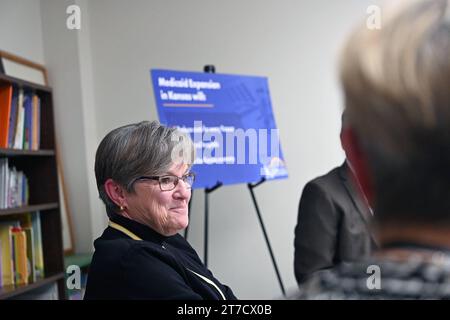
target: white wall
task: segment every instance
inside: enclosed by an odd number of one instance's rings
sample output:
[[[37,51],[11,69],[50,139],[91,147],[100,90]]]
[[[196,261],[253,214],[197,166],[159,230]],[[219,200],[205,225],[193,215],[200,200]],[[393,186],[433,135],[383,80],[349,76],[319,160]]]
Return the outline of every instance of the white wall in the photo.
[[[39,1],[27,0],[0,0],[0,49],[17,55],[39,63],[44,63],[44,55],[42,39],[41,18]]]
[[[97,237],[106,224],[106,220],[97,193],[94,174],[93,174],[95,150],[98,140],[96,130],[95,99],[93,95],[94,85],[92,81],[90,34],[88,26],[87,9],[83,15],[84,27],[80,31],[67,29],[66,24],[67,15],[66,8],[75,2],[67,0],[41,0],[43,39],[46,64],[49,74],[49,81],[54,90],[55,118],[55,126],[64,167],[70,209],[74,223],[74,229],[76,241],[75,248],[77,252],[85,252],[92,251],[92,239]],[[85,1],[76,1],[78,5],[85,9]]]
[[[95,146],[108,131],[120,125],[157,117],[149,75],[149,68],[168,68],[178,70],[201,71],[204,64],[215,64],[218,72],[268,76],[276,122],[281,131],[282,147],[290,175],[289,179],[269,182],[256,189],[256,194],[286,289],[294,288],[293,259],[293,231],[296,223],[297,207],[302,188],[308,180],[340,164],[343,159],[338,137],[342,102],[336,78],[336,56],[339,45],[355,19],[364,17],[368,5],[379,2],[374,0],[314,1],[285,0],[209,1],[195,0],[121,1],[117,0],[71,1],[41,0],[43,32],[36,30],[24,33],[23,39],[14,39],[0,28],[0,46],[39,61],[43,50],[58,101],[60,123],[68,126],[58,128],[63,146],[65,167],[76,224],[78,246],[85,250],[101,230],[103,212],[99,208],[93,184],[93,157]],[[231,286],[239,298],[255,299],[279,297],[280,291],[265,243],[246,186],[225,186],[211,194],[210,221],[209,265],[217,277]],[[203,257],[203,192],[195,191],[189,240]],[[32,29],[40,6],[31,1],[26,1],[27,11],[24,2],[0,1],[1,7],[8,5],[22,17],[21,22],[8,20],[14,27],[24,23],[26,28]],[[82,28],[79,32],[64,29],[65,7],[75,2],[82,7]],[[29,49],[29,39],[44,37],[36,46],[37,50]]]

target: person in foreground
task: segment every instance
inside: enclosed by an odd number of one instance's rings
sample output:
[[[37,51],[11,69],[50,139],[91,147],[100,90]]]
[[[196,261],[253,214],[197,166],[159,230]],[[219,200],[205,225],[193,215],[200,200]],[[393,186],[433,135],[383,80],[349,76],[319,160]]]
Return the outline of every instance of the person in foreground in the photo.
[[[343,164],[324,175],[314,179],[306,184],[303,190],[298,211],[298,221],[295,229],[294,250],[294,269],[297,282],[299,286],[311,276],[316,271],[330,268],[342,262],[349,262],[368,257],[377,246],[377,242],[369,227],[373,217],[372,211],[362,193],[358,191],[359,185],[351,164],[347,158]],[[340,138],[342,142],[347,130],[347,116],[343,112]],[[342,143],[345,152],[346,146]]]
[[[85,299],[130,299],[221,300],[236,299],[231,289],[219,282],[200,260],[197,254],[184,238],[177,233],[188,225],[188,208],[194,176],[190,171],[194,156],[194,147],[189,137],[174,128],[168,128],[155,121],[127,125],[116,129],[107,134],[98,147],[95,162],[95,170],[97,185],[100,197],[104,203],[109,220],[109,225],[100,237],[94,242],[95,250],[88,277]]]
[[[303,299],[378,299],[429,299],[450,298],[450,75],[450,0],[408,0],[393,2],[394,7],[387,7],[382,10],[382,24],[380,30],[369,30],[365,24],[353,33],[345,47],[341,64],[341,77],[351,130],[345,138],[347,144],[351,146],[347,153],[369,202],[374,209],[375,231],[381,247],[368,260],[342,264],[331,271],[320,271],[305,283],[296,297]]]

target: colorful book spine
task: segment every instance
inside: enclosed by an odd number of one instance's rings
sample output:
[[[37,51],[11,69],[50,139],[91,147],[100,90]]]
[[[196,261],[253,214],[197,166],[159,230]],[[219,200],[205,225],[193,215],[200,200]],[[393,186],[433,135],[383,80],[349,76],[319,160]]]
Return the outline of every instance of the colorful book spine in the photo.
[[[40,99],[38,95],[32,92],[10,85],[6,86],[0,86],[0,148],[10,148],[28,150],[38,150],[40,143],[40,122],[41,112]]]
[[[44,266],[43,250],[42,239],[41,222],[40,213],[38,210],[37,212],[32,213],[32,226],[34,234],[35,258],[35,268],[36,278],[39,279],[43,278],[45,273]]]
[[[24,105],[24,100],[26,97],[24,93],[23,89],[19,89],[19,95],[17,109],[17,114],[18,112],[17,119],[16,128],[14,142],[14,148],[17,149],[22,149],[23,147],[23,141],[24,119],[25,114]]]
[[[12,233],[14,249],[14,258],[15,280],[15,284],[18,285],[28,284],[29,274],[28,269],[27,250],[26,246],[27,242],[25,232],[19,227],[12,228]]]
[[[29,184],[28,179],[25,174],[21,171],[17,171],[15,167],[10,168],[8,164],[8,158],[0,158],[0,209],[12,208],[28,204],[29,200]]]
[[[32,283],[44,277],[44,263],[40,212],[27,213],[14,215],[10,216],[11,220],[0,222],[0,287],[4,286],[17,285]]]
[[[37,130],[36,128],[37,134],[37,140],[36,145],[37,145],[36,149],[37,151],[40,147],[41,137],[41,101],[39,97],[37,96],[36,95],[37,101],[37,121]]]
[[[4,286],[13,285],[15,284],[14,277],[14,265],[12,257],[13,257],[13,250],[12,227],[8,222],[0,223],[0,238],[2,245],[2,257],[1,255],[2,263],[2,281]]]
[[[18,103],[18,91],[17,87],[13,87],[13,93],[11,105],[11,109],[9,123],[8,144],[8,148],[13,148],[14,146],[15,133],[16,129],[17,119],[17,113],[18,107],[17,109]]]
[[[26,249],[27,247],[27,255],[28,265],[27,263],[29,275],[28,280],[29,283],[32,283],[36,281],[35,263],[35,259],[34,232],[32,228],[33,227],[23,227],[22,229],[24,230],[26,234],[27,244]]]
[[[27,93],[26,94],[26,99],[24,99],[24,107],[25,115],[24,124],[23,145],[23,149],[26,150],[30,150],[31,148],[32,122],[32,111],[33,96],[35,96],[31,93],[29,92]]]
[[[7,195],[8,189],[7,187],[9,182],[8,178],[9,174],[8,165],[8,158],[0,158],[0,209],[4,209],[7,208]]]
[[[38,119],[38,97],[37,95],[33,95],[32,104],[32,121],[31,148],[33,150],[38,150],[38,124],[39,126]]]
[[[12,96],[13,89],[12,85],[8,85],[10,86],[0,87],[0,148],[8,148],[9,121],[11,112]]]

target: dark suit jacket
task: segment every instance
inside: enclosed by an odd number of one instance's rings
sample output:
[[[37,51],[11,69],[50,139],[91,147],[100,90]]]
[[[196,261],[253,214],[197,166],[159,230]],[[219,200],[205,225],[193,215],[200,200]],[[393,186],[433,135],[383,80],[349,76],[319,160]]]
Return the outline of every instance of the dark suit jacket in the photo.
[[[345,162],[342,166],[334,169],[328,173],[309,182],[304,188],[300,202],[298,214],[298,221],[295,231],[295,247],[294,268],[297,281],[300,285],[312,272],[332,267],[340,262],[353,261],[366,258],[377,245],[374,237],[369,230],[369,224],[372,216],[366,203],[362,198],[351,178],[351,172]]]
[[[85,299],[152,299],[195,300],[204,299],[211,300],[236,299],[231,289],[219,282],[200,260],[197,254],[184,238],[177,234],[169,237],[163,236],[146,226],[118,215],[111,215],[111,220],[127,229],[143,240],[134,240],[120,231],[109,227],[104,232],[95,242],[95,250],[88,277]]]

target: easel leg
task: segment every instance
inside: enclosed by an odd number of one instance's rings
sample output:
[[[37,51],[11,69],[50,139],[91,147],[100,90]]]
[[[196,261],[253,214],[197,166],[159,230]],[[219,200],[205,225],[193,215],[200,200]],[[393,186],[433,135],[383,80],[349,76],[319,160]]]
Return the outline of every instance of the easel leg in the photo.
[[[205,202],[204,221],[204,261],[203,261],[207,269],[208,255],[208,232],[209,204],[209,192],[205,192]]]
[[[209,213],[209,194],[217,189],[223,185],[221,182],[217,182],[215,186],[211,188],[206,188],[205,191],[205,206],[204,211],[205,209],[204,220],[204,263],[207,268],[208,256],[208,233]]]
[[[255,208],[263,233],[266,242],[271,258],[273,264],[278,280],[283,296],[286,297],[285,289],[279,272],[273,252],[270,243],[260,212],[254,193],[253,188],[257,185],[259,185],[259,183],[255,185],[249,184],[248,185]]]

